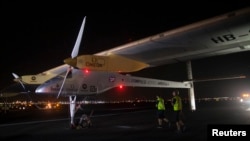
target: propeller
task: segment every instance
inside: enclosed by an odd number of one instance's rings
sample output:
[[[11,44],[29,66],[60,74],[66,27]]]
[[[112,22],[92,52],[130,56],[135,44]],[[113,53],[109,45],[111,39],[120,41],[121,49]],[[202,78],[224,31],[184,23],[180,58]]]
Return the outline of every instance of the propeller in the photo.
[[[75,43],[74,47],[71,54],[71,59],[75,58],[78,54],[80,45],[81,43],[83,33],[85,24],[86,17],[84,17],[80,30],[78,34],[77,39]],[[62,84],[58,93],[57,97],[58,99],[62,91],[63,87],[68,75],[73,69],[73,67],[69,65],[69,68],[68,68],[64,78]]]
[[[25,91],[26,91],[26,89],[23,83],[18,75],[14,73],[11,74],[13,75],[15,79],[13,80],[19,82]]]

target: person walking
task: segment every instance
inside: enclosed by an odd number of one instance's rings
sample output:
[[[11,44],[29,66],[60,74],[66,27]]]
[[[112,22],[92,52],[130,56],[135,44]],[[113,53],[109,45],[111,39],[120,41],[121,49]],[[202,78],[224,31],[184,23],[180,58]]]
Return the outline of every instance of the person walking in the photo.
[[[158,95],[156,97],[156,102],[157,114],[158,124],[158,128],[162,128],[163,126],[163,121],[167,123],[170,128],[171,123],[170,122],[166,117],[166,110],[165,106],[164,99]]]
[[[175,123],[176,121],[177,132],[179,133],[184,132],[186,128],[184,122],[182,120],[181,115],[183,114],[182,111],[182,100],[180,96],[179,97],[179,92],[180,91],[176,90],[172,92],[173,97],[172,100],[172,104],[174,113]]]

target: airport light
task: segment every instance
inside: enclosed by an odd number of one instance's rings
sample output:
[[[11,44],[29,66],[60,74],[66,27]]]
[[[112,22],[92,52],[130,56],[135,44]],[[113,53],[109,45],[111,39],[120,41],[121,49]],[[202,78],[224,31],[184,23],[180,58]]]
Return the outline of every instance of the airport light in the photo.
[[[244,98],[249,98],[249,94],[247,93],[243,93],[242,96]]]
[[[240,102],[249,103],[250,101],[250,94],[248,93],[243,93],[241,96]]]

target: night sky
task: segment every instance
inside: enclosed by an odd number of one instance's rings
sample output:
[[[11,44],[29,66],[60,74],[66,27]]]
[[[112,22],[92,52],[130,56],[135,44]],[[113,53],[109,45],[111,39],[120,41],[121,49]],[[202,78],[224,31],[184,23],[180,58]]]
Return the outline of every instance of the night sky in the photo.
[[[63,59],[70,57],[71,51],[73,47],[81,24],[84,16],[87,16],[83,38],[80,50],[80,54],[92,54],[110,48],[162,32],[201,20],[208,18],[234,10],[249,6],[246,2],[241,3],[227,4],[223,5],[213,4],[208,5],[200,3],[196,5],[189,6],[173,4],[169,4],[168,6],[154,7],[157,10],[149,9],[149,6],[145,7],[140,10],[135,6],[124,8],[117,12],[117,8],[113,10],[103,8],[95,11],[77,10],[72,10],[61,12],[55,10],[52,12],[46,12],[46,7],[40,11],[31,11],[37,8],[25,9],[26,7],[16,5],[12,6],[7,3],[2,3],[1,8],[2,35],[1,56],[0,91],[13,83],[13,77],[10,73],[14,72],[19,75],[32,74],[37,74],[59,65],[63,65]],[[242,91],[250,91],[250,53],[248,52],[197,60],[192,61],[194,79],[205,79],[217,77],[224,77],[244,75],[249,76],[245,79],[240,79],[216,81],[195,83],[195,89],[197,93],[209,96],[215,93],[224,96],[230,95],[234,96]],[[185,63],[180,63],[149,69],[132,74],[135,75],[170,80],[186,80],[186,68]],[[196,6],[200,4],[204,7]]]

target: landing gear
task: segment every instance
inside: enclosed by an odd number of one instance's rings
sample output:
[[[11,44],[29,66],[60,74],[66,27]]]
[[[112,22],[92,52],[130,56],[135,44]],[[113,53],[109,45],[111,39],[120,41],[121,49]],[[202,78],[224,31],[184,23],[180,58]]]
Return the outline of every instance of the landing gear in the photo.
[[[75,121],[75,114],[80,107],[76,108],[76,97],[75,95],[71,95],[70,97],[69,95],[70,107],[70,127],[71,129],[75,129],[78,128],[76,129],[83,128],[88,128],[92,126],[92,121],[91,123],[90,117],[91,117],[93,113],[93,109],[91,112],[89,116],[86,114],[82,114],[82,116],[81,116],[79,121]]]
[[[91,123],[90,117],[85,114],[83,114],[80,119],[77,127],[78,129],[81,128],[90,128],[92,125],[92,121]]]

